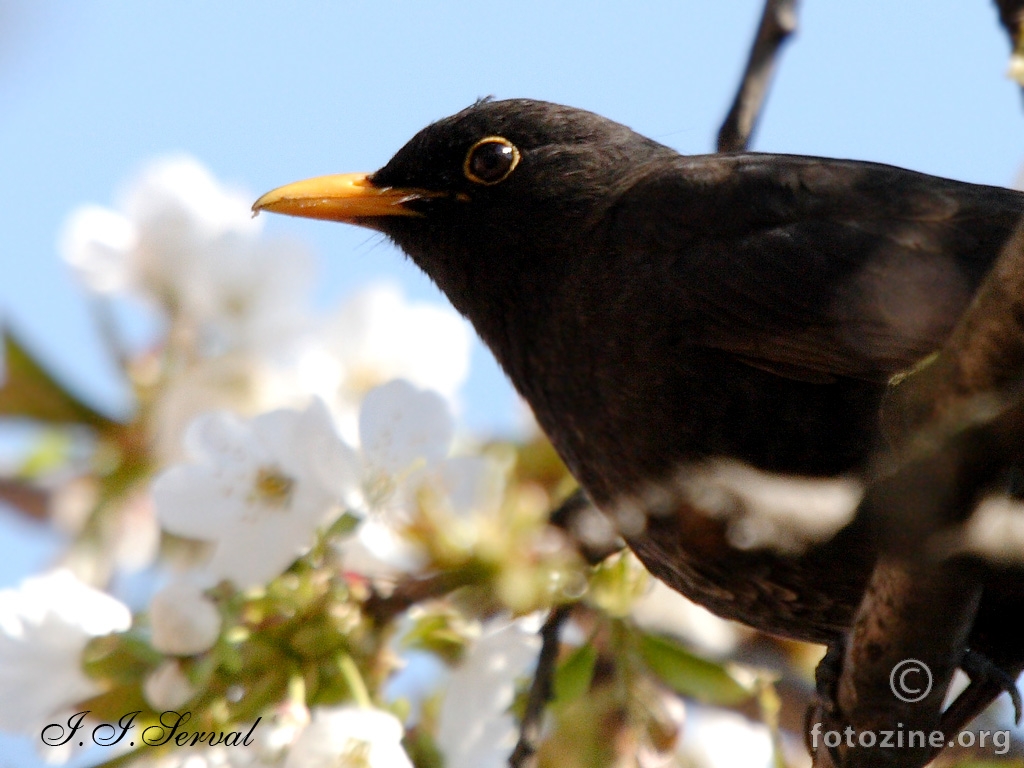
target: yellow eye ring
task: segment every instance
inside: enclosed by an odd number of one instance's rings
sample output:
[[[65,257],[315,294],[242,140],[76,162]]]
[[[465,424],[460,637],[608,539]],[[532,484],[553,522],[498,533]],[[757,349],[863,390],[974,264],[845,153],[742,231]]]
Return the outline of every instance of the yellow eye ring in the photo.
[[[488,136],[474,143],[467,153],[463,165],[463,172],[466,178],[475,183],[486,185],[495,185],[506,179],[517,166],[521,158],[519,150],[508,140],[499,136]]]

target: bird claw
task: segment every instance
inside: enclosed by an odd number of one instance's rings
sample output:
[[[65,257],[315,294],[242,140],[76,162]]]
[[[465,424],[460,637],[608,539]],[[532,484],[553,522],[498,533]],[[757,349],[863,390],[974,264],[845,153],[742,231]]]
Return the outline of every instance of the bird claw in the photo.
[[[819,706],[825,714],[834,714],[838,711],[837,694],[837,689],[842,670],[842,662],[845,650],[845,643],[841,640],[836,640],[827,647],[826,653],[817,666],[815,672],[815,687]]]
[[[983,654],[968,648],[959,666],[973,683],[988,680],[997,683],[1003,691],[1010,696],[1014,709],[1014,723],[1020,725],[1024,708],[1021,696],[1017,686],[1016,679],[1004,669]]]
[[[804,732],[806,747],[811,755],[816,754],[816,745],[812,742],[811,735],[814,724],[820,720],[824,725],[835,723],[839,710],[837,699],[838,685],[842,670],[842,662],[845,650],[845,642],[840,638],[829,645],[825,655],[821,660],[815,670],[815,680],[816,700],[807,707]],[[834,765],[842,765],[841,758],[836,748],[827,745]]]
[[[1015,724],[1020,724],[1024,707],[1014,676],[982,653],[967,648],[959,666],[970,677],[972,685],[957,698],[943,714],[940,727],[945,734],[960,729],[964,723],[964,711],[975,714],[993,699],[993,693],[979,693],[986,688],[985,682],[1009,694],[1013,704]],[[841,639],[831,643],[815,671],[816,701],[808,707],[804,729],[806,745],[811,755],[815,755],[816,750],[811,738],[812,727],[819,721],[826,727],[841,731],[838,697],[838,685],[840,680],[846,643]],[[828,747],[833,763],[838,766],[845,764],[838,749]]]

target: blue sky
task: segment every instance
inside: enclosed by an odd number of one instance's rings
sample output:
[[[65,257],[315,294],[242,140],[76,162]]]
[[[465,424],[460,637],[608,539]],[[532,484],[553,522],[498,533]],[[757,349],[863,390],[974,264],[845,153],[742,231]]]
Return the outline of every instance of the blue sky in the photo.
[[[119,185],[152,157],[184,151],[195,155],[220,178],[257,193],[305,176],[379,168],[417,129],[484,96],[541,98],[595,110],[688,154],[708,152],[734,90],[760,13],[760,0],[606,3],[527,0],[496,5],[464,2],[146,2],[71,3],[0,0],[0,314],[48,361],[92,400],[115,412],[127,403],[91,323],[83,296],[56,254],[55,239],[66,214],[81,202],[111,204]],[[933,0],[818,2],[803,4],[800,32],[785,52],[754,146],[758,150],[874,160],[974,182],[1012,185],[1024,161],[1024,112],[1019,89],[1004,77],[1009,46],[991,3]],[[322,261],[318,303],[326,308],[370,279],[392,278],[414,297],[443,300],[429,282],[389,246],[361,230],[319,222],[270,216],[269,231],[289,232],[312,243]],[[484,350],[478,347],[467,395],[466,421],[478,430],[501,429],[514,422],[510,391]],[[0,510],[0,586],[11,584],[51,556],[53,543],[5,520]]]

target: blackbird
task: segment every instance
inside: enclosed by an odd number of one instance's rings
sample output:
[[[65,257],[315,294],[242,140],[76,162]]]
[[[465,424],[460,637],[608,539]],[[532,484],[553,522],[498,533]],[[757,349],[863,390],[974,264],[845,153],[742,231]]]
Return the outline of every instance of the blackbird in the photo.
[[[546,102],[487,99],[423,129],[376,173],[320,177],[282,187],[260,198],[253,209],[346,222],[384,232],[420,267],[474,325],[594,505],[614,517],[629,545],[656,577],[714,612],[774,634],[815,642],[832,643],[848,628],[876,558],[877,546],[856,519],[804,544],[757,538],[758,525],[739,526],[747,486],[788,478],[784,499],[797,508],[811,484],[852,508],[873,455],[886,447],[879,428],[879,405],[888,380],[939,348],[1024,214],[1024,193],[948,180],[875,163],[758,153],[686,156],[597,114]],[[1011,667],[1023,661],[1017,638],[996,628],[1002,611],[1024,607],[1024,588],[1018,578],[992,573],[970,643],[984,654]]]

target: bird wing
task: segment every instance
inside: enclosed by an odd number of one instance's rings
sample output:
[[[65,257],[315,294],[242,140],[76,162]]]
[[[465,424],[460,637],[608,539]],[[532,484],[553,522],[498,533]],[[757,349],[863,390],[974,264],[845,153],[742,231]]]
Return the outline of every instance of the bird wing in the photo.
[[[792,379],[825,382],[841,376],[882,382],[936,349],[944,341],[1024,212],[1024,193],[946,180],[884,165],[767,154],[688,156],[640,175],[617,200],[610,217],[612,240],[629,243],[630,259],[666,284],[676,306],[684,307],[685,343],[728,351],[749,364]]]

